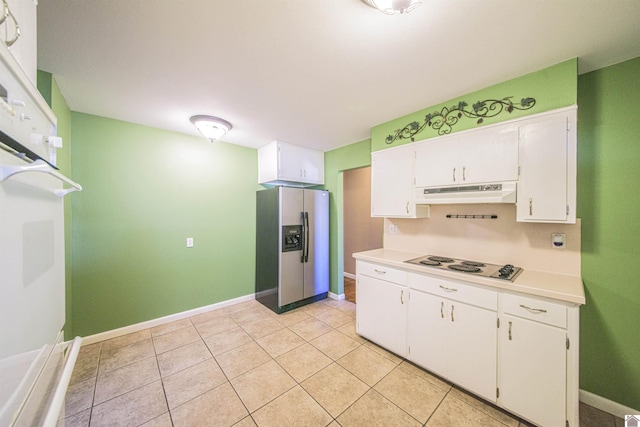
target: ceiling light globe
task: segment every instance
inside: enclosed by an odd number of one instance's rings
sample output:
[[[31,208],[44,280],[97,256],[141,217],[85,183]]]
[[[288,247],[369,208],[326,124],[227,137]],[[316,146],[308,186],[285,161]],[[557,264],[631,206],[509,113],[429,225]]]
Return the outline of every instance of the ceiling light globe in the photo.
[[[374,7],[378,9],[384,13],[389,15],[398,14],[408,13],[412,11],[422,4],[422,0],[361,0],[370,6]]]
[[[219,139],[232,129],[232,125],[225,120],[214,116],[201,115],[191,116],[190,120],[199,131],[212,142]]]

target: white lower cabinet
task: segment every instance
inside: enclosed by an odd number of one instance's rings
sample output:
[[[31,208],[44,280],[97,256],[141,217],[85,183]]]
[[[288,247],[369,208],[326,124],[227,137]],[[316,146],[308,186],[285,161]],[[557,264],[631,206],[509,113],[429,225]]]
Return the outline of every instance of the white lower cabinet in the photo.
[[[570,347],[567,328],[567,307],[544,300],[508,294],[502,294],[501,301],[498,371],[499,402],[502,406],[539,425],[546,426],[565,426],[568,418],[567,403],[567,384],[568,380],[567,363]]]
[[[496,402],[496,335],[497,315],[496,311],[478,307],[411,289],[408,316],[408,358],[417,364],[439,375],[492,402]]]
[[[358,333],[397,354],[479,396],[539,426],[559,427],[579,425],[578,367],[579,347],[579,305],[500,290],[469,283],[416,273],[373,263],[357,261],[357,283],[356,328]]]
[[[550,326],[508,315],[503,315],[502,320],[504,326],[500,340],[499,387],[500,394],[499,401],[505,407],[542,426],[565,426],[566,388],[566,331]]]
[[[447,342],[449,322],[448,315],[448,307],[445,307],[445,300],[423,292],[412,290],[410,297],[411,306],[408,312],[408,325],[412,325],[408,329],[409,355],[412,361],[421,366],[426,367],[431,371],[445,377],[448,371],[447,352]]]
[[[402,357],[406,357],[407,327],[406,323],[408,295],[405,285],[405,272],[382,266],[357,262],[357,293],[358,303],[356,307],[356,332]]]

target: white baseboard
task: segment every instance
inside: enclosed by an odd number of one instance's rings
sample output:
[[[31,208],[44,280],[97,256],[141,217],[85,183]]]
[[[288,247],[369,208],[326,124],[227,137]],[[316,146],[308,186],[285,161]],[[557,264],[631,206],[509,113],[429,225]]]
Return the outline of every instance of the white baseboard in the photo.
[[[354,280],[356,279],[356,275],[351,273],[343,272],[343,276]]]
[[[631,408],[584,390],[580,389],[579,392],[579,400],[586,404],[611,414],[624,420],[626,415],[635,415],[640,414],[640,410]]]
[[[83,338],[83,345],[87,345],[109,339],[146,329],[186,318],[203,313],[255,299],[255,294],[248,295],[232,299],[186,311],[139,323],[108,331],[88,336]]]
[[[345,294],[337,294],[330,292],[328,294],[329,299],[330,298],[336,300],[344,300],[345,298]]]

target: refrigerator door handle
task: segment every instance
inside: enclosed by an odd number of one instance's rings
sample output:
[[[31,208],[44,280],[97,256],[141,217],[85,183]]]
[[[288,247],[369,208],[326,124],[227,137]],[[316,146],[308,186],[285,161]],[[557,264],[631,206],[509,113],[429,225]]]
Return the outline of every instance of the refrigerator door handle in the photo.
[[[304,245],[305,243],[304,256],[304,263],[308,262],[309,252],[309,237],[310,233],[309,226],[309,217],[308,212],[304,212],[305,225],[303,226],[305,234],[305,240]]]
[[[301,212],[300,214],[301,228],[301,240],[302,238],[301,246],[302,252],[301,250],[300,262],[303,263],[305,262],[305,246],[306,238],[305,217],[305,212]]]

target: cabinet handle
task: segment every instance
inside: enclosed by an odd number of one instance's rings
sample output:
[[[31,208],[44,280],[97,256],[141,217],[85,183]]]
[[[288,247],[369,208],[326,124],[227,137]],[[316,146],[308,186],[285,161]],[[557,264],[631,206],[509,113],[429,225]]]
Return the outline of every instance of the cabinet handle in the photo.
[[[466,181],[466,166],[463,166],[463,181]]]
[[[411,202],[407,201],[406,206],[406,213],[409,214],[409,203]]]
[[[442,285],[440,285],[438,286],[446,292],[457,292],[457,289],[453,288],[449,288]]]
[[[451,308],[451,320],[452,322],[456,321],[454,319],[454,305],[452,305]]]
[[[441,302],[441,318],[445,319],[444,318],[444,302]]]
[[[404,291],[402,290],[401,289],[400,300],[401,304],[404,304],[403,299],[403,295]]]
[[[454,166],[453,170],[453,174],[452,175],[454,183],[456,180],[456,169]]]
[[[536,313],[545,313],[548,311],[545,309],[532,308],[522,304],[521,303],[520,307],[525,309],[531,312]]]
[[[529,198],[529,215],[532,216],[532,198]]]
[[[508,338],[510,340],[512,340],[512,323],[513,322],[509,321]]]
[[[375,272],[379,274],[386,274],[386,271],[375,269],[374,270]]]

